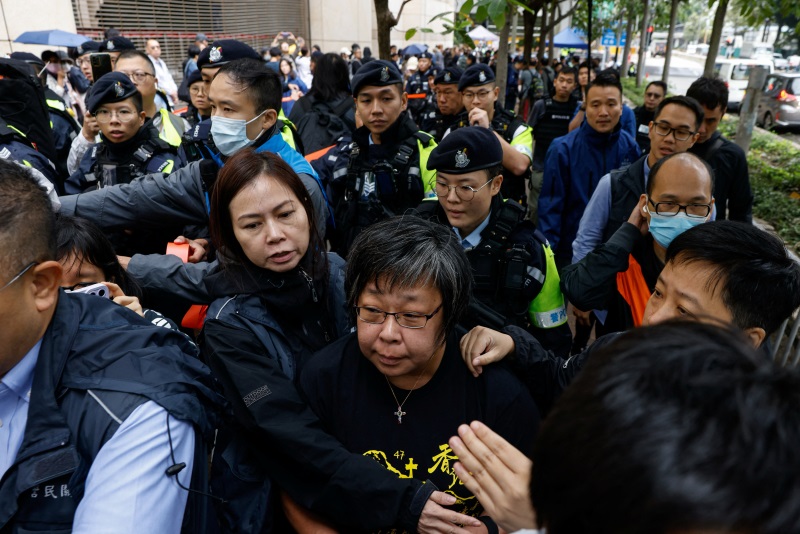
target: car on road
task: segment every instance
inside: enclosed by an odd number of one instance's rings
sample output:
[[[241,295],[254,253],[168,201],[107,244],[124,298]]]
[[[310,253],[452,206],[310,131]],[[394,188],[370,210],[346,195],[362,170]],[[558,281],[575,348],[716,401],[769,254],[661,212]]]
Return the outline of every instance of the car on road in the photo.
[[[685,95],[687,90],[695,80],[703,75],[703,68],[698,64],[697,66],[689,62],[681,65],[671,65],[668,86],[668,92],[672,95]],[[661,80],[663,77],[663,64],[647,64],[644,71],[647,84],[651,81]]]
[[[773,64],[775,70],[787,70],[789,67],[789,61],[782,56],[781,54],[776,52],[777,53],[773,53]]]
[[[728,110],[733,111],[738,111],[744,98],[745,93],[748,83],[750,74],[754,66],[764,66],[770,75],[774,69],[772,61],[761,59],[737,59],[739,58],[728,59],[718,58],[715,63],[715,72],[728,86],[729,91],[728,100]]]
[[[757,124],[767,129],[774,129],[780,127],[800,127],[800,77],[800,73],[776,73],[768,76],[758,105],[756,119]]]

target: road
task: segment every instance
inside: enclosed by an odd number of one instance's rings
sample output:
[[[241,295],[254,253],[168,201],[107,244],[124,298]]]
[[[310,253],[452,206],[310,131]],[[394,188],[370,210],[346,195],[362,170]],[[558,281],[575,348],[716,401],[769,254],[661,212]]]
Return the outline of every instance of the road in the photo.
[[[698,77],[702,76],[706,55],[690,54],[675,50],[671,61],[669,87],[671,94],[685,94],[692,82]],[[657,80],[661,78],[663,70],[664,58],[659,56],[654,58],[648,55],[645,67],[645,75],[648,80]],[[800,145],[800,130],[782,131],[774,132],[783,137]]]

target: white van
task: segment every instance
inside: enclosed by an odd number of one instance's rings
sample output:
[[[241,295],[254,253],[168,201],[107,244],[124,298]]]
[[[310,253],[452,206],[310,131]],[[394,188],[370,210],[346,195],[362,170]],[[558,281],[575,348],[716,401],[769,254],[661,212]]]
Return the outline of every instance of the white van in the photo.
[[[730,59],[718,58],[715,64],[715,74],[727,83],[729,91],[728,102],[728,110],[737,112],[744,98],[751,70],[756,65],[765,67],[771,75],[773,71],[773,66],[772,61],[765,59],[740,59],[734,58]]]

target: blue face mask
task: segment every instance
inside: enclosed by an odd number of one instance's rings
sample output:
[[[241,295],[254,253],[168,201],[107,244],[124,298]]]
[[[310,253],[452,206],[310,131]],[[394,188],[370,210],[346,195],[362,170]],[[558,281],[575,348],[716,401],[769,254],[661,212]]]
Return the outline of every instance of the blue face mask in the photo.
[[[703,218],[688,217],[684,212],[680,212],[673,216],[663,216],[650,211],[646,208],[650,214],[649,231],[657,243],[666,249],[676,237],[686,231],[707,221],[707,217]]]
[[[244,148],[253,144],[263,134],[264,130],[262,130],[255,139],[251,140],[247,137],[246,129],[247,125],[261,117],[268,110],[265,110],[249,121],[241,119],[234,119],[217,116],[212,116],[211,134],[215,145],[223,155],[229,156]]]

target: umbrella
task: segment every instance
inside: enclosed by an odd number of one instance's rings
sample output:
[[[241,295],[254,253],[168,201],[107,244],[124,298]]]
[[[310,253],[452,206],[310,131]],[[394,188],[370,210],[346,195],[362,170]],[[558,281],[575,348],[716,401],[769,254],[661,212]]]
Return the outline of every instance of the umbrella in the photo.
[[[90,40],[89,38],[81,35],[60,30],[46,30],[42,31],[31,31],[25,32],[15,39],[15,42],[27,44],[33,44],[70,47],[76,47],[85,42]]]
[[[428,45],[412,44],[403,49],[403,55],[418,55],[428,50]]]
[[[563,48],[572,48],[587,49],[588,46],[584,40],[571,28],[566,28],[554,36],[553,40],[554,44],[554,47]]]
[[[493,33],[483,26],[479,26],[468,32],[469,37],[473,39],[473,41],[499,41],[500,37]]]

